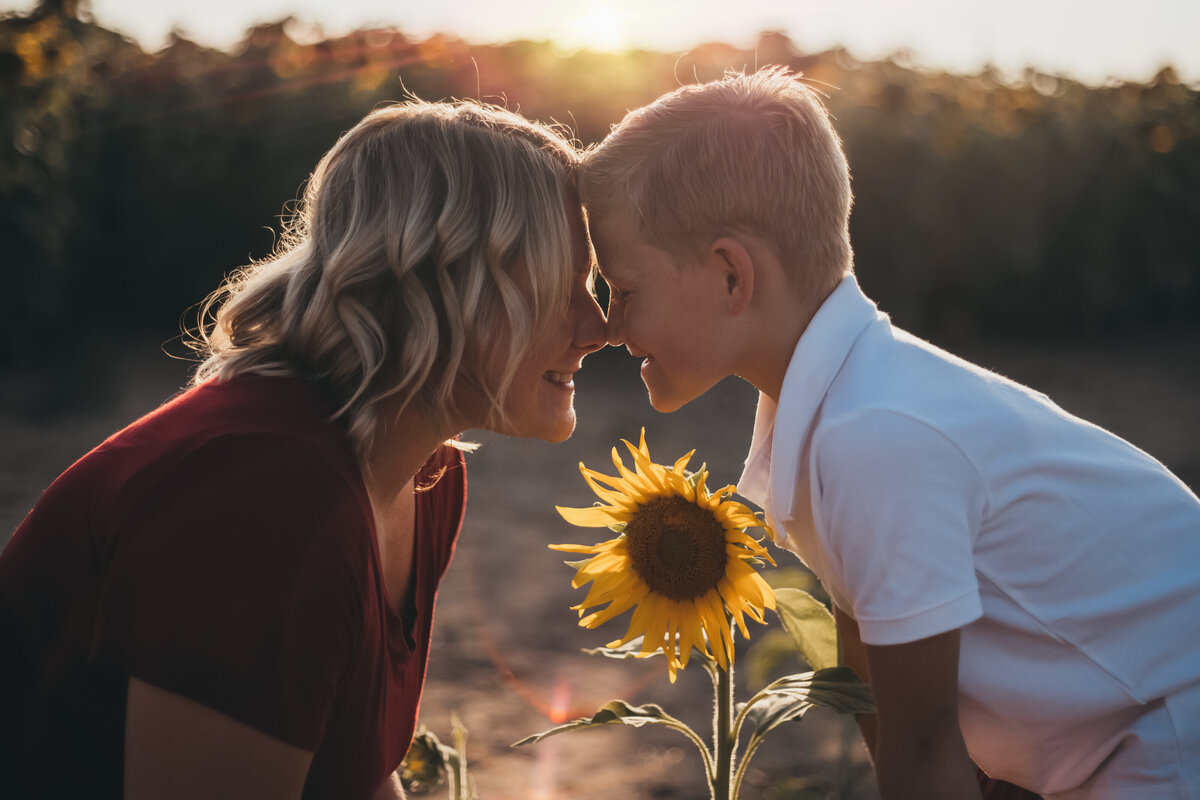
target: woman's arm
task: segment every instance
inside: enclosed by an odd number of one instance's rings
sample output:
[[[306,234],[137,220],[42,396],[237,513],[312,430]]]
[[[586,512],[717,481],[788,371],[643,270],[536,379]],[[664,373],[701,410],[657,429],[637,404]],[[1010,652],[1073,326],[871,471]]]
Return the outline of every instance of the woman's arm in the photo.
[[[874,756],[882,800],[962,800],[981,797],[975,767],[967,752],[958,723],[958,668],[960,635],[958,629],[910,643],[886,646],[866,645],[864,649],[877,711]]]
[[[130,678],[127,703],[125,745],[125,800],[154,800],[167,797],[183,800],[221,797],[230,800],[296,800],[300,797],[313,753],[283,742],[185,697]]]

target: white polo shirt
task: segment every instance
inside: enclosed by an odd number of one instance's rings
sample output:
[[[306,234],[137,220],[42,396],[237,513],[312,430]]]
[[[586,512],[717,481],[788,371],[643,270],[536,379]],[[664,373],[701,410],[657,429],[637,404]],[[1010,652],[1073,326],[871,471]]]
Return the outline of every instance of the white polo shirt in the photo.
[[[1159,462],[1118,437],[1067,413],[1043,395],[946,353],[892,326],[849,275],[823,304],[798,343],[783,383],[779,406],[761,395],[752,445],[738,491],[764,508],[779,537],[815,572],[836,604],[856,619],[865,644],[903,644],[961,627],[960,722],[969,751],[986,772],[1048,796],[1074,797],[1200,798],[1200,500]]]

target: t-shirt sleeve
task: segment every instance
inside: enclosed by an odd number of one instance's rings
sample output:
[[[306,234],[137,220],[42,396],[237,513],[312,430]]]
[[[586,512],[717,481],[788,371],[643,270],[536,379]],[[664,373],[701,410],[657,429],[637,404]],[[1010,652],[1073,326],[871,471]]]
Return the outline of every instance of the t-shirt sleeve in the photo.
[[[159,475],[139,483],[138,496],[126,498],[110,540],[91,654],[95,662],[201,703],[290,744],[314,751],[320,742],[343,675],[355,655],[362,636],[371,531],[358,497],[335,467],[305,443],[278,435],[226,435],[202,445]]]
[[[833,574],[828,579],[835,582],[867,645],[904,644],[961,627],[983,615],[972,552],[986,503],[985,486],[971,462],[945,435],[917,420],[897,412],[870,410],[839,420],[822,429],[814,441],[818,498],[814,508]]]

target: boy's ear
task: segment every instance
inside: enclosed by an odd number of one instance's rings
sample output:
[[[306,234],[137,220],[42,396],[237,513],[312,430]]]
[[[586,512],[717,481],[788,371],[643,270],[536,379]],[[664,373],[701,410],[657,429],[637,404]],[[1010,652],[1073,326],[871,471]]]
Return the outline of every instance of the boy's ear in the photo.
[[[755,266],[753,258],[747,248],[735,238],[723,237],[714,241],[710,247],[709,258],[723,276],[727,293],[730,313],[735,316],[739,315],[748,307],[754,291],[755,275]]]

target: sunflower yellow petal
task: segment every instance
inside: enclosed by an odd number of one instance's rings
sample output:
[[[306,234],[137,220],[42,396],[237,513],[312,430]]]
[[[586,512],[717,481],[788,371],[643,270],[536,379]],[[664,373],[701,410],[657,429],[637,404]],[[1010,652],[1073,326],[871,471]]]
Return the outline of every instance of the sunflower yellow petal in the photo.
[[[686,637],[688,644],[688,653],[692,646],[699,650],[708,658],[712,658],[709,648],[705,639],[701,622],[701,616],[694,599],[683,602],[683,625],[681,631],[681,638]]]
[[[581,473],[589,487],[605,505],[621,507],[625,505],[625,495],[617,489],[610,488],[606,488],[599,483],[593,476],[590,471],[581,465]]]
[[[664,640],[669,624],[669,616],[670,600],[657,595],[649,598],[643,605],[648,608],[649,612],[646,623],[643,645],[641,652],[645,654],[651,654],[661,647],[666,653],[667,649]]]
[[[729,617],[718,592],[714,589],[706,594],[705,598],[712,608],[712,612],[719,622],[718,630],[726,653],[728,663],[732,663],[734,659],[734,644],[730,627]]]
[[[679,610],[677,601],[672,601],[668,616],[668,627],[666,637],[666,651],[668,662],[669,681],[673,683],[678,669],[683,666],[677,650]]]
[[[631,471],[620,458],[616,446],[612,450],[613,460],[621,477],[625,480],[631,492],[631,496],[635,497],[639,503],[644,502],[656,495],[648,481],[635,471]]]
[[[743,599],[737,595],[728,579],[722,579],[718,585],[718,590],[726,604],[744,638],[749,640],[749,632],[744,620],[744,612],[749,610],[749,606],[745,605]]]
[[[585,477],[603,484],[608,487],[613,491],[623,494],[626,487],[625,481],[619,477],[609,476],[596,470],[584,467],[581,471]]]
[[[638,450],[638,459],[636,462],[643,473],[652,478],[659,493],[668,491],[670,485],[668,479],[669,470],[665,467],[649,460],[648,456],[642,454]]]
[[[727,544],[735,544],[750,550],[756,555],[765,554],[766,550],[757,540],[741,531],[736,529],[727,529],[725,537]]]
[[[676,602],[673,612],[673,634],[677,639],[677,650],[681,669],[685,668],[690,659],[692,644],[692,637],[689,631],[688,621],[690,616],[691,604],[688,600]]]
[[[573,582],[576,588],[587,582],[603,576],[608,573],[625,569],[628,561],[627,556],[609,553],[603,553],[595,556],[579,568]]]
[[[646,625],[651,613],[648,606],[653,601],[654,597],[650,592],[641,602],[634,607],[625,636],[622,639],[627,642],[635,638],[640,635],[644,635],[646,630]]]
[[[610,574],[595,577],[585,598],[579,605],[584,608],[594,607],[626,595],[629,588],[624,580],[617,576]]]
[[[647,455],[626,440],[622,440],[634,459],[635,466],[649,492],[655,495],[661,495],[666,488],[665,477],[661,468],[651,462]]]
[[[727,527],[748,528],[754,528],[765,527],[763,521],[756,515],[748,509],[737,504],[726,501],[717,506],[716,515]]]
[[[774,609],[775,605],[774,591],[758,573],[749,565],[739,561],[730,563],[727,568],[726,577],[733,586],[734,591],[751,603],[759,607]]]
[[[727,654],[732,652],[726,646],[726,634],[724,630],[728,624],[720,598],[712,591],[696,599],[697,608],[700,612],[702,626],[712,652],[713,659],[724,668],[729,664]]]
[[[636,605],[644,599],[644,595],[630,594],[629,596],[617,599],[605,608],[592,613],[580,620],[580,626],[590,629],[598,626],[620,615]],[[635,637],[629,635],[630,639]]]
[[[581,527],[607,527],[614,524],[625,521],[619,513],[614,513],[610,508],[602,506],[594,506],[586,508],[575,508],[556,506],[556,510],[568,523]]]
[[[693,449],[676,461],[671,470],[675,474],[682,476],[687,464],[696,451]]]
[[[564,544],[551,544],[547,545],[548,549],[564,552],[574,553],[591,554],[599,552],[602,545],[586,545]]]
[[[642,581],[634,576],[622,574],[605,581],[595,581],[587,597],[580,605],[586,608],[597,606],[606,603],[622,604],[628,598],[633,597],[635,602],[640,601],[649,590]],[[626,604],[625,608],[631,607]]]
[[[678,493],[689,502],[696,502],[696,493],[695,489],[690,481],[684,478],[680,477],[677,483]]]

